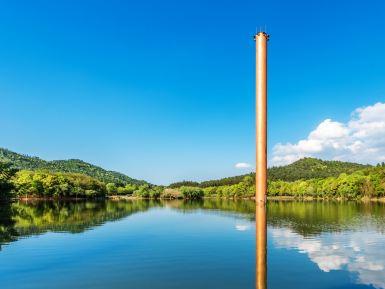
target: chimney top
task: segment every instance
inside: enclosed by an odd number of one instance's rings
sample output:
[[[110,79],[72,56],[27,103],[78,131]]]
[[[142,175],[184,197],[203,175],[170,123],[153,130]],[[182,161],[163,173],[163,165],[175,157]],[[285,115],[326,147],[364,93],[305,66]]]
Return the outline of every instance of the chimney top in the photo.
[[[262,32],[258,32],[254,37],[254,39],[255,41],[258,36],[264,36],[268,41],[270,36],[265,32],[261,31]]]

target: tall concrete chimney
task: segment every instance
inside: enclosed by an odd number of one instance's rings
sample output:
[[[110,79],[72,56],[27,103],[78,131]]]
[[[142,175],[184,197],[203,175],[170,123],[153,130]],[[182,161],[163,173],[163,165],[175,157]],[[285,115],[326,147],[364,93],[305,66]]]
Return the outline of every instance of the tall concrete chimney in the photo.
[[[264,32],[260,32],[255,36],[256,46],[256,195],[255,197],[256,203],[266,203],[267,185],[267,43],[269,36]]]
[[[260,32],[255,36],[256,46],[256,193],[255,197],[256,205],[256,289],[267,289],[267,233],[266,210],[267,186],[267,43],[269,36],[264,32]]]

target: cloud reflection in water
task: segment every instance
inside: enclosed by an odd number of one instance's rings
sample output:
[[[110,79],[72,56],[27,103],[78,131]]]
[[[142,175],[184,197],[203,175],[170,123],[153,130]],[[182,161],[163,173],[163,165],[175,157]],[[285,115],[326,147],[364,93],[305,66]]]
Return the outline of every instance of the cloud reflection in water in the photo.
[[[316,237],[308,238],[302,236],[287,228],[269,228],[269,233],[276,247],[281,248],[298,250],[301,253],[307,254],[311,261],[317,265],[321,271],[328,272],[335,270],[346,270],[357,275],[356,283],[367,285],[371,285],[377,288],[381,289],[385,288],[385,252],[384,248],[385,242],[385,235],[373,231],[361,232],[357,232],[351,231],[335,233],[327,233]]]

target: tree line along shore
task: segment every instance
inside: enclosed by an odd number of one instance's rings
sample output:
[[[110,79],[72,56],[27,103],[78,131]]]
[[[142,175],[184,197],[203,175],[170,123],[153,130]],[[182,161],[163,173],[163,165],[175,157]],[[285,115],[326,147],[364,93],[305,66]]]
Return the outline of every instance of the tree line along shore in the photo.
[[[184,181],[165,186],[157,186],[144,181],[137,180],[116,172],[107,171],[79,160],[57,161],[48,162],[38,158],[21,155],[2,149],[0,153],[0,198],[97,198],[116,197],[179,199],[195,199],[207,197],[218,198],[253,198],[255,194],[255,175],[251,173],[244,175],[203,182]],[[310,158],[305,158],[286,166],[269,168],[268,196],[278,198],[317,198],[324,199],[329,198],[344,199],[381,198],[385,197],[385,163],[374,166],[335,161],[326,161]]]

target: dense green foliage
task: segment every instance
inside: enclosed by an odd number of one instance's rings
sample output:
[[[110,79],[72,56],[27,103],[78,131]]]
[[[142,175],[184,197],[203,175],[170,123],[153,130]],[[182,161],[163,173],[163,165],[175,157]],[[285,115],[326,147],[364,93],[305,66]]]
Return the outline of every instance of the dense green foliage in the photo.
[[[321,178],[302,180],[298,180],[290,182],[280,180],[268,182],[268,196],[282,196],[303,197],[326,198],[332,198],[355,199],[366,197],[371,198],[385,197],[385,166],[377,166],[360,170],[350,174],[343,173],[336,177]],[[255,187],[252,177],[246,175],[240,183],[231,185],[216,186],[204,188],[204,195],[212,197],[241,198],[244,197],[252,197],[255,193]]]
[[[268,176],[270,181],[274,181],[278,180],[287,181],[306,180],[316,178],[338,177],[341,173],[345,173],[349,174],[362,169],[371,167],[372,166],[353,163],[337,161],[325,161],[313,158],[304,158],[288,165],[277,167],[272,167],[268,169]],[[186,181],[171,184],[170,187],[175,188],[183,186],[193,186],[205,188],[210,187],[229,186],[241,183],[245,177],[250,176],[254,180],[255,176],[254,172],[249,174],[224,178],[216,180],[205,181],[200,183],[196,182]]]
[[[163,188],[161,187],[152,186],[146,185],[142,185],[138,187],[133,193],[134,196],[144,198],[156,198],[154,199],[161,197],[162,191],[163,193]]]
[[[168,186],[171,188],[179,188],[185,186],[195,187],[199,187],[203,188],[210,187],[223,186],[234,185],[239,183],[247,176],[255,177],[255,174],[251,173],[250,174],[231,177],[224,178],[216,180],[212,180],[200,182],[188,181],[184,181],[173,183]]]
[[[311,158],[304,158],[286,166],[275,167],[269,168],[268,174],[270,182],[271,181],[281,180],[290,182],[298,180],[305,180],[317,178],[321,178],[336,177],[343,173],[350,174],[362,169],[371,167],[372,166],[347,162],[335,161],[324,161],[319,159]]]
[[[132,184],[141,185],[146,183],[145,181],[137,180],[120,173],[112,171],[108,171],[96,166],[77,159],[64,160],[46,161],[36,157],[32,157],[15,153],[8,150],[0,148],[0,161],[12,163],[15,168],[22,170],[46,170],[52,172],[80,173],[94,178],[105,183],[113,183],[121,185]]]
[[[351,174],[342,173],[337,177],[331,177],[320,179],[299,180],[292,182],[275,181],[269,182],[269,196],[307,196],[324,198],[327,197],[334,197],[352,199],[364,197],[372,198],[375,197],[385,197],[385,167],[375,167],[357,171]]]
[[[18,197],[39,198],[88,198],[105,197],[109,195],[121,195],[155,199],[162,197],[164,188],[147,184],[135,184],[109,183],[105,184],[97,179],[84,174],[61,172],[53,172],[45,170],[22,170],[18,171],[12,167],[11,163],[4,163],[0,162],[0,198]]]
[[[55,172],[43,171],[32,171],[22,170],[17,172],[7,181],[12,189],[10,196],[18,197],[55,198],[88,198],[105,197],[108,195],[120,195],[133,196],[145,198],[160,198],[164,188],[145,184],[140,185],[132,184],[128,184],[123,186],[112,183],[105,184],[96,179],[83,174]]]
[[[90,198],[112,196],[130,196],[142,198],[187,199],[199,199],[203,197],[230,198],[252,198],[255,194],[255,176],[251,174],[198,183],[186,181],[173,184],[168,188],[151,185],[145,182],[134,180],[124,175],[114,172],[106,171],[101,168],[77,160],[59,161],[48,162],[37,158],[20,155],[0,148],[0,197],[38,197],[61,198]],[[286,166],[269,168],[268,196],[279,196],[356,199],[364,197],[372,198],[385,196],[385,165],[379,165],[375,167],[336,161],[326,161],[310,158],[306,158]],[[29,168],[20,170],[16,168]]]
[[[107,193],[110,195],[132,195],[134,192],[138,187],[138,185],[130,184],[128,184],[124,186],[117,186],[117,185],[113,183],[109,183],[106,185]]]
[[[17,170],[13,168],[12,167],[11,163],[7,163],[3,162],[0,161],[0,198],[4,197],[13,187],[11,180],[14,175],[16,174]]]
[[[72,159],[70,160],[46,161],[36,157],[27,156],[15,153],[5,149],[0,149],[0,197],[5,195],[12,190],[11,196],[22,197],[52,197],[57,198],[66,197],[85,198],[104,197],[107,195],[129,195],[146,198],[160,198],[163,188],[151,185],[144,181],[135,180],[121,173],[106,170],[79,160]]]
[[[106,191],[105,185],[101,182],[91,177],[82,174],[66,173],[55,173],[44,171],[27,171],[23,170],[16,173],[16,175],[12,180],[14,191],[17,196],[34,196],[41,197],[39,196],[52,197],[100,197],[105,195]]]
[[[201,199],[204,195],[204,190],[198,187],[193,187],[183,186],[185,187],[181,187],[180,190],[182,194],[185,199]]]
[[[216,186],[208,187],[203,188],[205,196],[209,197],[213,197],[236,198],[249,198],[254,197],[255,191],[254,178],[250,176],[245,176],[241,182],[235,184],[229,185]]]

